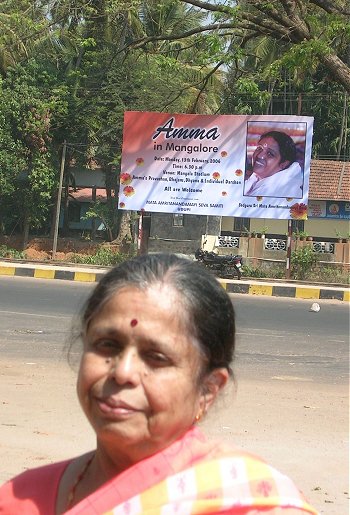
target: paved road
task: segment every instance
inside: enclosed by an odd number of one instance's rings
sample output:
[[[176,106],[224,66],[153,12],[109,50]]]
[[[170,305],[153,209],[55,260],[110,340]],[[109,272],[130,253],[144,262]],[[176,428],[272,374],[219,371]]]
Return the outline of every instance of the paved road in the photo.
[[[232,295],[237,314],[238,350],[235,368],[238,379],[238,390],[235,394],[229,387],[202,425],[209,436],[234,443],[260,455],[293,478],[323,515],[339,515],[348,512],[348,388],[346,382],[348,363],[349,314],[347,305],[338,301],[320,301],[320,313],[309,312],[312,301],[243,295]],[[0,436],[2,455],[0,482],[27,468],[79,454],[94,447],[94,436],[78,407],[75,393],[75,374],[67,367],[64,349],[73,314],[92,288],[91,284],[62,281],[51,281],[14,277],[0,277],[0,335],[2,408],[0,419]]]
[[[258,378],[275,377],[289,377],[298,380],[307,380],[337,384],[346,382],[348,373],[349,321],[349,309],[347,305],[338,301],[319,301],[322,310],[317,314],[308,310],[313,302],[306,300],[248,296],[236,294],[232,296],[237,316],[237,358],[235,367],[238,376]],[[18,358],[25,360],[51,360],[64,359],[70,337],[71,320],[94,285],[65,281],[39,281],[35,279],[14,277],[0,277],[0,347],[2,356]]]

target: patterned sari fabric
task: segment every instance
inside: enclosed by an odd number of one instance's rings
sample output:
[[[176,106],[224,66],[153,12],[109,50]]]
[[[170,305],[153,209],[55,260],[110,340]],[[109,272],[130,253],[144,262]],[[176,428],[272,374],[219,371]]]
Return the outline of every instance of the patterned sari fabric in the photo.
[[[154,515],[241,514],[253,515],[258,513],[295,515],[318,513],[306,501],[289,478],[254,456],[226,447],[222,444],[207,442],[198,428],[193,428],[182,438],[163,451],[137,464],[104,485],[97,491],[68,511],[69,515],[102,515]]]

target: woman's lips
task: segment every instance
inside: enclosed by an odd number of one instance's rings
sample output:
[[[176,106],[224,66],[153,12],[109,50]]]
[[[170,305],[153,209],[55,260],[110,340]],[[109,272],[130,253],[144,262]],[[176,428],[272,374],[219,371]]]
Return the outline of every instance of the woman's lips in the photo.
[[[261,166],[265,166],[265,162],[264,161],[260,159],[256,159],[254,163],[254,167],[256,165]]]
[[[112,416],[117,418],[124,417],[124,418],[135,414],[142,411],[122,401],[118,401],[113,399],[109,399],[97,398],[97,403],[101,412],[107,415]]]

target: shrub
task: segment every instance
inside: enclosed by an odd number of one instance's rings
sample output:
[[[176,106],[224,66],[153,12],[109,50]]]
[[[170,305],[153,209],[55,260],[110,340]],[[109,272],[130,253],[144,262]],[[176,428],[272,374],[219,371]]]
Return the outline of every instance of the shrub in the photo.
[[[295,279],[305,280],[306,275],[310,274],[310,273],[317,262],[317,257],[310,245],[305,245],[307,246],[300,247],[294,250],[291,255],[291,264],[292,266],[291,271],[294,278]]]
[[[249,265],[244,265],[242,268],[242,275],[246,277],[257,278],[265,278],[269,276],[266,271],[261,268],[255,267],[253,267]]]
[[[242,275],[248,278],[272,278],[279,279],[284,277],[285,271],[278,267],[272,268],[267,268],[269,269],[258,267],[253,267],[249,265],[244,265],[242,268]]]
[[[321,266],[319,270],[315,271],[308,279],[312,278],[310,279],[320,282],[343,284],[349,284],[350,280],[349,273],[338,268],[334,267],[328,267],[330,266],[325,267]]]
[[[112,266],[120,263],[129,258],[129,256],[113,251],[113,249],[106,247],[100,247],[95,254],[90,255],[76,254],[72,257],[70,261],[74,263],[107,266]]]
[[[17,259],[25,259],[25,253],[21,251],[7,247],[6,245],[0,245],[0,257],[4,258]]]

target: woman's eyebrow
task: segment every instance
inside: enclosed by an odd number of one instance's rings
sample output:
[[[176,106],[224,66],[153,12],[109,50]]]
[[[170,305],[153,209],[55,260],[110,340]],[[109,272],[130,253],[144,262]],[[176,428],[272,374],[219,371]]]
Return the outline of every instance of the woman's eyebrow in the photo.
[[[118,337],[122,335],[122,332],[118,329],[112,326],[102,326],[97,327],[93,327],[88,329],[87,333],[91,333],[89,334],[96,337],[104,336],[111,337]]]

